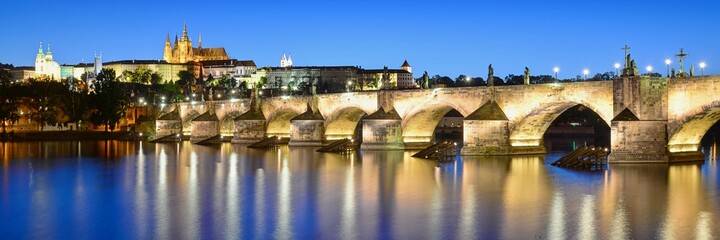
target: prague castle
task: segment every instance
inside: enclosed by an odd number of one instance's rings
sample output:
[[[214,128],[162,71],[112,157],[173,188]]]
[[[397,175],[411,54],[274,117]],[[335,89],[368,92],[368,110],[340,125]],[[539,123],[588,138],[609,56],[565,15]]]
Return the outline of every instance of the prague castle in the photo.
[[[202,48],[202,36],[199,34],[198,41],[198,48],[193,47],[191,38],[189,38],[186,25],[184,25],[183,34],[179,41],[177,35],[175,38],[174,44],[171,44],[169,35],[167,36],[164,49],[163,59],[169,63],[177,63],[198,62],[212,60],[230,60],[224,48]]]

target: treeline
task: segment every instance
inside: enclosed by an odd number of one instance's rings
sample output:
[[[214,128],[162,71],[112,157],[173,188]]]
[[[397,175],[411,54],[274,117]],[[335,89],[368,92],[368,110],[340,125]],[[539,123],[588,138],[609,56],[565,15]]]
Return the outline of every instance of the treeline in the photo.
[[[88,120],[97,125],[104,125],[106,130],[114,130],[121,118],[125,116],[125,112],[130,102],[124,86],[118,81],[113,70],[104,69],[93,83],[89,84],[83,81],[49,81],[45,79],[38,79],[32,78],[20,83],[11,82],[12,76],[5,70],[0,70],[0,99],[2,103],[0,107],[0,118],[4,134],[8,125],[17,124],[20,119],[27,119],[36,123],[42,128],[45,124],[68,123],[78,123],[83,120]]]
[[[87,121],[111,131],[116,129],[121,119],[126,116],[128,108],[190,101],[216,100],[245,97],[249,94],[247,83],[238,81],[228,76],[201,78],[195,78],[191,71],[179,71],[177,82],[162,82],[161,76],[157,73],[141,67],[134,71],[126,71],[118,75],[111,69],[103,69],[96,77],[91,73],[83,74],[80,79],[66,79],[59,81],[43,78],[31,78],[18,82],[12,81],[13,77],[7,68],[0,68],[0,118],[3,134],[7,127],[17,123],[21,120],[28,120],[39,125],[41,129],[46,125],[60,124]]]

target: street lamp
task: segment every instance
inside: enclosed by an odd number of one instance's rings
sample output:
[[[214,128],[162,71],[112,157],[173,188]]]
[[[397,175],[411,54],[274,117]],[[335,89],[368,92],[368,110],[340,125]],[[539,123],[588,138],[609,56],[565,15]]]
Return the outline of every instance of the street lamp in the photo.
[[[559,70],[559,66],[558,68],[557,66],[553,68],[553,71],[555,75],[555,78],[557,81],[558,77],[558,73],[560,69]]]
[[[587,76],[590,72],[589,69],[584,69],[583,72],[585,80],[587,80]]]
[[[669,58],[665,60],[665,62],[667,69],[667,77],[670,77],[670,67],[671,61]]]
[[[616,75],[620,76],[619,75],[619,73],[620,63],[616,62],[614,65],[614,67],[616,71]]]
[[[706,63],[705,62],[701,62],[699,65],[701,69],[701,76],[704,76],[704,68],[706,67]]]
[[[653,69],[654,68],[650,65],[649,64],[646,68],[646,70],[648,74],[652,73]]]

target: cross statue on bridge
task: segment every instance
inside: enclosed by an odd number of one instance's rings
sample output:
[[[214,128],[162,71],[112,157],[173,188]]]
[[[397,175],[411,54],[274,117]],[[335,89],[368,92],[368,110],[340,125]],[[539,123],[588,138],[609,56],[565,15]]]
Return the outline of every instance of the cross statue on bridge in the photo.
[[[626,44],[623,48],[620,49],[623,50],[624,50],[624,58],[627,58],[628,53],[631,48]],[[628,67],[629,66],[629,62],[627,61],[626,60],[625,67]]]
[[[684,61],[684,59],[689,55],[685,53],[683,48],[680,48],[680,53],[675,56],[679,59],[679,62],[680,66],[679,73],[683,73]]]

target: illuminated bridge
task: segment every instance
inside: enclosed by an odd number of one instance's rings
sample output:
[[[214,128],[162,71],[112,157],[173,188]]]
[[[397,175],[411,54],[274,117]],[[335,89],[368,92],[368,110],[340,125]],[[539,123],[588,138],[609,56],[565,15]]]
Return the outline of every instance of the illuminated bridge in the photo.
[[[345,93],[266,98],[253,101],[249,99],[195,103],[183,103],[166,106],[156,122],[157,137],[182,134],[194,140],[222,135],[237,143],[255,142],[267,136],[290,137],[290,146],[318,146],[328,140],[354,137],[361,132],[363,150],[383,150],[402,149],[427,145],[433,140],[434,129],[445,114],[454,109],[464,116],[464,139],[463,155],[507,155],[544,153],[543,135],[554,120],[567,109],[582,105],[597,113],[611,128],[611,162],[662,162],[691,159],[701,159],[700,142],[705,133],[720,119],[720,77],[660,78],[641,76],[626,76],[610,81],[501,86],[429,89]]]

